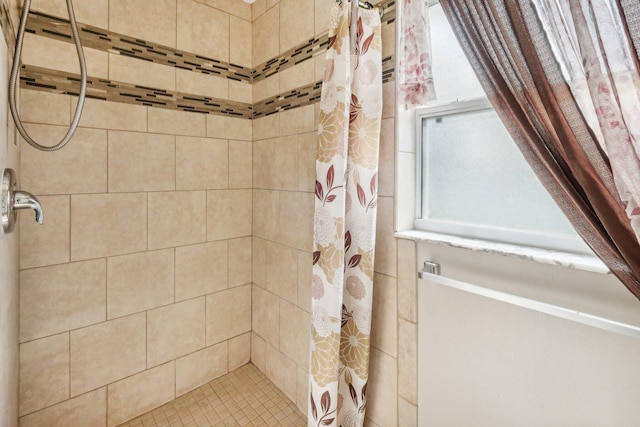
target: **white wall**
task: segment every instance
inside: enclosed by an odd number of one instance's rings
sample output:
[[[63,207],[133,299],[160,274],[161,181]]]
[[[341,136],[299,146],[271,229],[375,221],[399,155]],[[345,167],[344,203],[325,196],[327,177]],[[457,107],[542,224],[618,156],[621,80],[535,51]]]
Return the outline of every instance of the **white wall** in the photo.
[[[12,427],[17,426],[18,410],[18,378],[19,366],[18,338],[19,302],[18,270],[19,234],[17,226],[16,231],[8,235],[3,235],[0,231],[0,426]],[[10,55],[5,42],[0,42],[0,173],[5,168],[10,167],[18,172],[19,160],[19,152],[15,143],[15,128],[8,112],[7,93],[7,85],[10,66]],[[29,220],[33,212],[26,212],[20,215],[29,214]]]
[[[419,402],[420,426],[555,426],[640,426],[640,407],[637,403],[640,396],[640,340],[628,337],[435,284],[425,280],[418,280],[420,302],[424,323],[419,325]],[[615,277],[458,248],[422,243],[418,245],[418,265],[428,259],[441,264],[443,276],[635,325],[640,327],[640,304]]]

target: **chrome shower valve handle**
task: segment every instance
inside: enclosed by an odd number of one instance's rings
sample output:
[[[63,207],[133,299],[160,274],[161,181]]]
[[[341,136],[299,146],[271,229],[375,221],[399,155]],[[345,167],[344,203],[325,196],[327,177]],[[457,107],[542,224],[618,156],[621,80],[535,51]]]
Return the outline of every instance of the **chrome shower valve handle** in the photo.
[[[16,179],[14,169],[6,168],[3,172],[1,186],[1,193],[2,223],[4,235],[10,233],[15,229],[17,217],[17,210],[22,209],[31,209],[35,210],[35,219],[38,224],[43,224],[43,212],[41,204],[35,196],[27,192],[16,190]]]

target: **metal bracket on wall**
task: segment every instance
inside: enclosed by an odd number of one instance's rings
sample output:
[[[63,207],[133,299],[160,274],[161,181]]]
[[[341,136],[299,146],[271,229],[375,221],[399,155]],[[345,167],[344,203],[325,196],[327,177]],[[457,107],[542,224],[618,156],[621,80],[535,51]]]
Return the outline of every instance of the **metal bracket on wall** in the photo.
[[[441,270],[440,265],[440,264],[434,262],[426,261],[425,261],[423,265],[423,268],[418,271],[418,278],[423,279],[423,275],[425,274],[429,274],[440,275]]]

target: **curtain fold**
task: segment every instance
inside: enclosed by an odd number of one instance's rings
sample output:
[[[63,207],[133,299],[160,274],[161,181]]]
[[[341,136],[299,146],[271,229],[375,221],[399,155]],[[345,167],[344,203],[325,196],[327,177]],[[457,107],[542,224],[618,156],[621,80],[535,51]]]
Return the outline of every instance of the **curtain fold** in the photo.
[[[637,187],[640,183],[639,148],[635,132],[640,84],[637,74],[637,21],[640,11],[639,2],[625,2],[625,8],[620,10],[620,2],[601,0],[543,0],[523,1],[441,0],[441,4],[487,95],[531,167],[578,232],[594,251],[635,296],[640,299],[640,231]],[[635,17],[632,23],[627,17]]]
[[[320,105],[316,159],[315,206],[311,321],[310,386],[308,426],[363,426],[367,397],[375,235],[377,202],[379,142],[382,107],[382,69],[380,19],[377,9],[365,10],[344,1],[333,6]]]

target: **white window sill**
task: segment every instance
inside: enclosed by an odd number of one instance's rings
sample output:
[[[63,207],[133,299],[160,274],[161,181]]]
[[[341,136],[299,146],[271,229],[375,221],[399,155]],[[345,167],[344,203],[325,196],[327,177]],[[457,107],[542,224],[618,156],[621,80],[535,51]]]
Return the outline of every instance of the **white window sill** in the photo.
[[[395,237],[411,240],[466,249],[474,251],[489,253],[546,264],[566,267],[601,274],[609,274],[611,270],[598,258],[591,255],[583,255],[524,246],[515,245],[461,237],[417,230],[408,230],[395,233]]]

